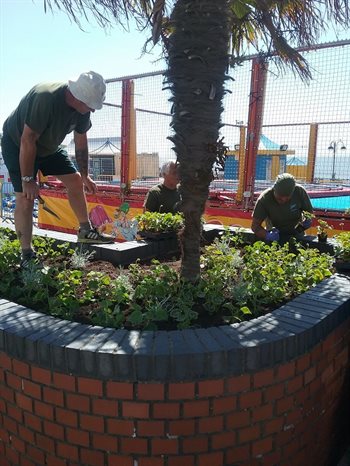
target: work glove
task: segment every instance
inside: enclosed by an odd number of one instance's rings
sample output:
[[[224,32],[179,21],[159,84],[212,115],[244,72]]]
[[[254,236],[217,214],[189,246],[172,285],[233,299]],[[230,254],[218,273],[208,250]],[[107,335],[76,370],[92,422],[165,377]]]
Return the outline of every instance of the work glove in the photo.
[[[306,219],[301,222],[301,226],[302,226],[304,230],[306,230],[311,227],[312,223],[312,219]]]
[[[266,241],[272,242],[273,241],[279,241],[280,236],[279,234],[279,230],[275,228],[274,228],[271,230],[266,232],[266,238],[265,236]]]

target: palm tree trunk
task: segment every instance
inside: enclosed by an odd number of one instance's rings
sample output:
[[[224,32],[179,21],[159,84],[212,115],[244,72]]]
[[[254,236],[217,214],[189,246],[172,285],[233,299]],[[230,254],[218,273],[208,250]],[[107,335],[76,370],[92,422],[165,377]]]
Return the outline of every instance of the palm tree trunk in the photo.
[[[172,26],[174,30],[170,37],[168,52],[168,69],[166,73],[166,80],[172,92],[172,128],[175,134],[169,138],[174,144],[174,148],[180,167],[180,189],[182,197],[182,209],[185,219],[185,225],[181,240],[182,244],[182,277],[193,282],[200,277],[200,249],[201,221],[209,191],[209,186],[212,179],[212,169],[216,156],[216,144],[218,140],[221,123],[222,103],[228,60],[229,30],[228,23],[229,13],[227,0],[178,0],[171,16]]]

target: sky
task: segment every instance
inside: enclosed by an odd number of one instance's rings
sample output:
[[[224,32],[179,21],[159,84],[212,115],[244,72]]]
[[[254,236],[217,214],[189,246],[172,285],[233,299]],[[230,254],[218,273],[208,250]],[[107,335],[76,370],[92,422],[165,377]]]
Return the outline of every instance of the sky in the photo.
[[[106,79],[161,70],[165,68],[165,62],[159,59],[161,50],[158,45],[152,53],[141,56],[143,46],[147,38],[146,34],[142,33],[131,27],[131,32],[127,32],[119,25],[105,32],[92,18],[89,23],[82,21],[84,32],[64,13],[57,10],[44,12],[44,0],[0,0],[0,129],[7,117],[33,85],[45,81],[65,81],[77,77],[81,72],[93,70],[103,75]]]
[[[146,33],[141,33],[131,26],[129,33],[117,25],[105,32],[92,17],[91,22],[82,21],[84,32],[64,13],[57,10],[44,12],[44,0],[0,0],[0,129],[6,118],[32,86],[42,81],[66,81],[77,76],[84,71],[93,70],[103,75],[106,79],[161,70],[165,68],[165,61],[159,60],[161,49],[158,45],[151,54],[141,55],[142,49],[147,37]],[[333,31],[321,38],[324,42],[348,38],[350,34],[346,31],[335,35]]]

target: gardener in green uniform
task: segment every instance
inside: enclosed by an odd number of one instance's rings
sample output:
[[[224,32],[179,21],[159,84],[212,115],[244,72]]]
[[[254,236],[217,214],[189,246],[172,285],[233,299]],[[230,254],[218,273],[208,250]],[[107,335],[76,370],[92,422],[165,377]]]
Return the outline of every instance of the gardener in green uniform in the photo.
[[[144,211],[164,213],[175,213],[179,211],[181,197],[178,189],[179,177],[177,164],[173,161],[168,161],[162,165],[160,172],[160,176],[163,177],[163,183],[153,186],[147,193],[144,203]]]
[[[268,241],[279,241],[284,242],[292,236],[299,238],[303,235],[303,231],[307,229],[311,226],[312,220],[308,218],[303,218],[303,210],[312,214],[313,210],[309,196],[304,188],[296,183],[294,177],[287,172],[278,176],[273,186],[262,192],[257,200],[252,216],[253,217],[251,228],[258,238]],[[261,225],[265,222],[266,228]]]
[[[55,175],[66,187],[70,204],[79,222],[78,241],[86,243],[106,243],[114,241],[111,237],[101,235],[90,225],[84,189],[91,193],[95,193],[97,189],[95,182],[90,178],[88,171],[88,156],[87,131],[91,128],[90,113],[102,108],[106,87],[103,77],[97,73],[91,71],[82,74],[75,80],[71,80],[67,83],[45,83],[36,85],[23,97],[18,106],[5,121],[1,143],[4,161],[8,169],[16,195],[15,222],[16,231],[22,247],[22,266],[25,266],[36,257],[32,247],[32,218],[34,201],[39,195],[39,186],[36,180],[37,171],[40,170],[43,175]],[[75,153],[79,172],[75,168],[65,151],[60,146],[66,135],[74,130]]]

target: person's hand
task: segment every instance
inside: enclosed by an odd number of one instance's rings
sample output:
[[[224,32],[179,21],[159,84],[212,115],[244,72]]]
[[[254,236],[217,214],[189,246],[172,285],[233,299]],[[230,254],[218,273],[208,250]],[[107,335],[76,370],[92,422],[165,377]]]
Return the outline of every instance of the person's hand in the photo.
[[[95,194],[97,191],[97,186],[90,176],[82,176],[82,179],[85,186],[89,194]]]
[[[271,230],[266,232],[266,238],[265,236],[266,241],[272,242],[273,241],[278,241],[279,239],[279,230],[275,228],[274,228]]]
[[[33,180],[29,182],[22,182],[23,196],[27,198],[29,200],[33,200],[37,198],[39,193],[39,187],[38,183],[34,180]]]
[[[301,222],[301,226],[302,226],[304,230],[306,230],[311,227],[312,223],[312,219],[306,219]]]

